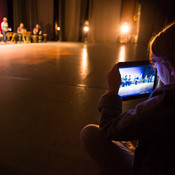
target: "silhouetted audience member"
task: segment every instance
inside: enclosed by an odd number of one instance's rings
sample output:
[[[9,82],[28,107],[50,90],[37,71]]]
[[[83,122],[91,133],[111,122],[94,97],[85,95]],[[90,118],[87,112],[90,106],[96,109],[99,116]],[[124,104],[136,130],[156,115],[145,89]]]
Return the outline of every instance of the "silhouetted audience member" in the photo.
[[[149,99],[138,104],[135,109],[132,109],[122,114],[122,102],[121,97],[117,94],[121,83],[121,79],[117,63],[109,73],[107,78],[108,84],[108,92],[101,99],[99,103],[99,111],[101,114],[100,124],[99,125],[90,124],[83,128],[80,134],[80,138],[81,144],[86,152],[99,164],[103,175],[148,175],[170,175],[174,174],[175,156],[175,144],[174,140],[175,136],[175,42],[175,23],[172,23],[151,39],[149,45],[149,51],[150,61],[156,66],[160,80],[165,84],[157,87],[150,96]],[[135,151],[130,150],[125,141],[133,141],[135,140],[139,141]]]

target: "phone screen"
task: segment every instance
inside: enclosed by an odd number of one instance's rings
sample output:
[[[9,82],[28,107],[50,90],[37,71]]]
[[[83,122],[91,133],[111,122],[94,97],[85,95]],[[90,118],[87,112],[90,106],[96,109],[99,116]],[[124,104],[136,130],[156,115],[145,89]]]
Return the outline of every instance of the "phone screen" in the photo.
[[[142,95],[149,95],[154,90],[156,77],[156,70],[152,65],[148,64],[149,65],[139,65],[127,66],[123,66],[119,67],[119,69],[121,76],[121,83],[119,91],[119,95],[122,97],[132,97]]]

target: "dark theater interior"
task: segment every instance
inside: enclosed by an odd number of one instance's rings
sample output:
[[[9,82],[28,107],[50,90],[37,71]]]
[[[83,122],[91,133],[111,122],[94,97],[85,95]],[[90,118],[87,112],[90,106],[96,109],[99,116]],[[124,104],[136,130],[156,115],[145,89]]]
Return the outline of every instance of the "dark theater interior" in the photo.
[[[8,24],[8,29],[5,42],[1,24],[0,29],[0,175],[100,175],[100,171],[98,166],[84,150],[80,144],[80,132],[84,126],[91,123],[95,124],[99,124],[100,115],[97,108],[100,97],[107,92],[107,86],[106,75],[116,62],[137,61],[141,61],[148,60],[147,48],[150,38],[168,24],[174,21],[175,17],[173,1],[169,0],[165,1],[157,0],[0,0],[0,23],[2,24],[4,16],[7,20]],[[132,109],[146,98],[141,98],[133,100],[123,101],[123,108],[122,112]],[[22,22],[24,25],[25,31],[21,34],[16,30]],[[34,30],[37,23],[40,26],[41,34],[35,35]]]

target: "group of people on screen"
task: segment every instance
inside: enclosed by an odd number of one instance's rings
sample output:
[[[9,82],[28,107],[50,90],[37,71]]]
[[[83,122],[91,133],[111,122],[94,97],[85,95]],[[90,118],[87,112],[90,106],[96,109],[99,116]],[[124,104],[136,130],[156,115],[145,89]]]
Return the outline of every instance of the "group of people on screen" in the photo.
[[[129,86],[133,84],[137,85],[138,84],[143,83],[147,83],[154,82],[155,76],[151,75],[150,76],[146,75],[143,79],[142,75],[142,73],[140,76],[136,76],[132,77],[131,75],[122,75],[121,80],[121,85],[122,87]]]
[[[13,29],[9,28],[8,21],[6,17],[4,17],[2,22],[1,25],[2,33],[3,37],[3,41],[6,42],[7,38],[6,35],[7,33],[13,31],[11,30]],[[27,30],[26,28],[25,28],[23,23],[20,23],[19,27],[17,29],[18,40],[21,41],[22,39],[23,33],[28,31]],[[33,28],[33,35],[38,36],[42,36],[42,32],[43,34],[41,26],[39,24],[35,24],[37,25]],[[32,41],[32,36],[31,39]]]

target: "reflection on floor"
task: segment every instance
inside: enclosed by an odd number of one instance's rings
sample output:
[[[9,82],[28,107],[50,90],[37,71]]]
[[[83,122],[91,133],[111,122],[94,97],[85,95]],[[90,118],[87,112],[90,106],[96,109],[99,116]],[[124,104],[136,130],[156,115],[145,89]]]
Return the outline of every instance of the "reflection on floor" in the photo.
[[[97,44],[92,44],[60,42],[48,42],[50,43],[32,44],[4,44],[0,45],[0,108],[1,115],[0,120],[0,174],[26,174],[56,174],[67,175],[71,174],[84,175],[98,175],[99,171],[98,167],[87,155],[82,149],[79,143],[79,133],[84,125],[90,123],[94,123],[98,124],[99,114],[97,111],[97,105],[100,97],[105,93],[107,88],[106,81],[106,74],[116,62],[121,61],[144,60],[145,48],[139,45]],[[130,108],[134,107],[135,103],[130,103],[124,102],[124,111]]]

